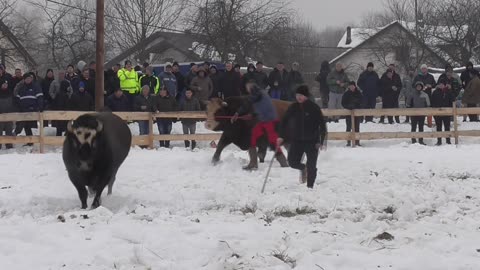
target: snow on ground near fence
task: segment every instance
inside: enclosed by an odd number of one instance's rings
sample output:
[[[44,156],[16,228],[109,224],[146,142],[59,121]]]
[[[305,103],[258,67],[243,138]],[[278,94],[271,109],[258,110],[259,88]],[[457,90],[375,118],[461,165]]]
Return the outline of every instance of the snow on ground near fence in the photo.
[[[478,163],[480,145],[467,143],[460,146],[427,147],[391,142],[365,142],[369,147],[355,149],[340,147],[345,142],[336,142],[319,155],[318,178],[314,191],[298,183],[298,172],[274,165],[264,196],[260,192],[268,164],[262,164],[257,172],[245,172],[241,168],[247,161],[247,154],[232,147],[223,152],[222,163],[215,167],[209,163],[214,149],[205,148],[193,153],[177,146],[172,150],[133,150],[119,171],[112,196],[103,196],[103,206],[95,210],[81,211],[77,192],[68,179],[59,149],[46,154],[12,153],[0,156],[0,269],[30,270],[35,269],[239,269],[349,269],[477,269],[480,258],[480,170]],[[344,124],[332,124],[332,129],[342,129]],[[377,125],[384,128],[397,126]]]

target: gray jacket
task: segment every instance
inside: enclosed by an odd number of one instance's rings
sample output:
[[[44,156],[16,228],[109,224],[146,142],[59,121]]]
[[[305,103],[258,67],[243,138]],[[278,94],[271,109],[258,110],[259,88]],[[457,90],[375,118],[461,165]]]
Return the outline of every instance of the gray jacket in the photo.
[[[406,103],[407,108],[426,108],[431,106],[430,100],[428,95],[425,92],[416,90],[415,91],[412,95],[412,96],[407,99],[407,105]]]
[[[416,91],[414,87],[412,86],[413,84],[413,78],[407,76],[403,78],[403,87],[400,92],[399,95],[399,103],[402,103],[402,101],[406,104],[409,99],[414,93]]]
[[[347,87],[348,87],[349,79],[345,71],[346,70],[343,70],[339,72],[337,70],[333,70],[328,74],[327,78],[327,82],[331,93],[342,94],[346,91]],[[343,87],[336,83],[339,81],[344,84]]]

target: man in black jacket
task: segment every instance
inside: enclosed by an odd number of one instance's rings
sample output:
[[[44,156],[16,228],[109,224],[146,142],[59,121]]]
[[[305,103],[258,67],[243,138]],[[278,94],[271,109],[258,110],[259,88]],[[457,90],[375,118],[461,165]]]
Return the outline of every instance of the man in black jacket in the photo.
[[[355,82],[351,81],[349,84],[348,91],[345,92],[342,97],[342,106],[346,109],[350,110],[361,109],[362,107],[363,95],[358,89]],[[362,121],[362,117],[355,117],[355,121],[354,126],[355,132],[360,132],[360,122]],[[346,131],[351,133],[352,127],[352,117],[346,117]],[[355,141],[356,146],[361,146],[359,140]],[[351,141],[347,141],[347,147],[351,146]]]
[[[291,167],[301,171],[301,183],[307,182],[307,188],[313,188],[317,173],[316,167],[319,149],[323,149],[327,133],[327,127],[321,109],[313,102],[308,98],[310,95],[308,86],[302,85],[296,89],[296,102],[289,107],[282,120],[280,132],[280,138],[277,139],[277,145],[279,146],[284,142],[284,138],[290,142],[290,148],[288,154],[288,161]],[[307,164],[302,164],[301,161],[304,152],[307,156]]]

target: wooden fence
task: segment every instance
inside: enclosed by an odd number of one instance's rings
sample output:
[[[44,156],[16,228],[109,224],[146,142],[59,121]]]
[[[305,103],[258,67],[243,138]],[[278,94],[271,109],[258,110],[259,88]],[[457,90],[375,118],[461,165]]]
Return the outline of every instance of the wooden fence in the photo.
[[[348,110],[322,110],[325,116],[329,117],[334,116],[342,116],[351,117],[353,127],[355,122],[355,117],[374,116],[374,117],[385,116],[452,116],[454,121],[452,130],[448,132],[362,132],[356,133],[355,131],[347,132],[329,132],[328,140],[348,140],[352,141],[359,140],[399,139],[418,138],[455,138],[455,144],[458,144],[460,136],[468,136],[473,137],[480,136],[480,130],[458,130],[458,125],[457,120],[458,116],[470,114],[480,114],[480,108],[456,108],[454,104],[453,108],[397,109],[370,109]],[[39,121],[39,135],[35,136],[0,136],[0,144],[12,143],[14,144],[37,143],[40,147],[40,153],[43,153],[45,145],[62,146],[65,137],[55,136],[46,136],[44,130],[44,121],[61,120],[72,120],[86,112],[60,111],[46,111],[42,113],[12,113],[0,114],[0,122]],[[166,140],[177,141],[188,140],[207,141],[218,140],[222,134],[219,133],[195,134],[191,135],[175,134],[167,135],[157,135],[153,133],[154,118],[173,118],[182,119],[186,118],[204,120],[207,115],[203,112],[175,112],[161,113],[157,114],[144,112],[118,112],[114,113],[127,121],[138,121],[142,120],[149,121],[149,135],[133,136],[132,145],[140,145],[152,148],[155,140]],[[352,147],[355,147],[355,143],[352,143]]]

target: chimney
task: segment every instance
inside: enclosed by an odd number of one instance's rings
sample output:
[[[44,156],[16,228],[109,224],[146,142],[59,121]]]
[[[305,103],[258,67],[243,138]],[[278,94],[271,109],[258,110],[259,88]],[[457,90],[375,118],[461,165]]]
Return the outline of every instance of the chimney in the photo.
[[[347,28],[347,32],[346,45],[348,45],[352,43],[351,28],[349,25]]]

